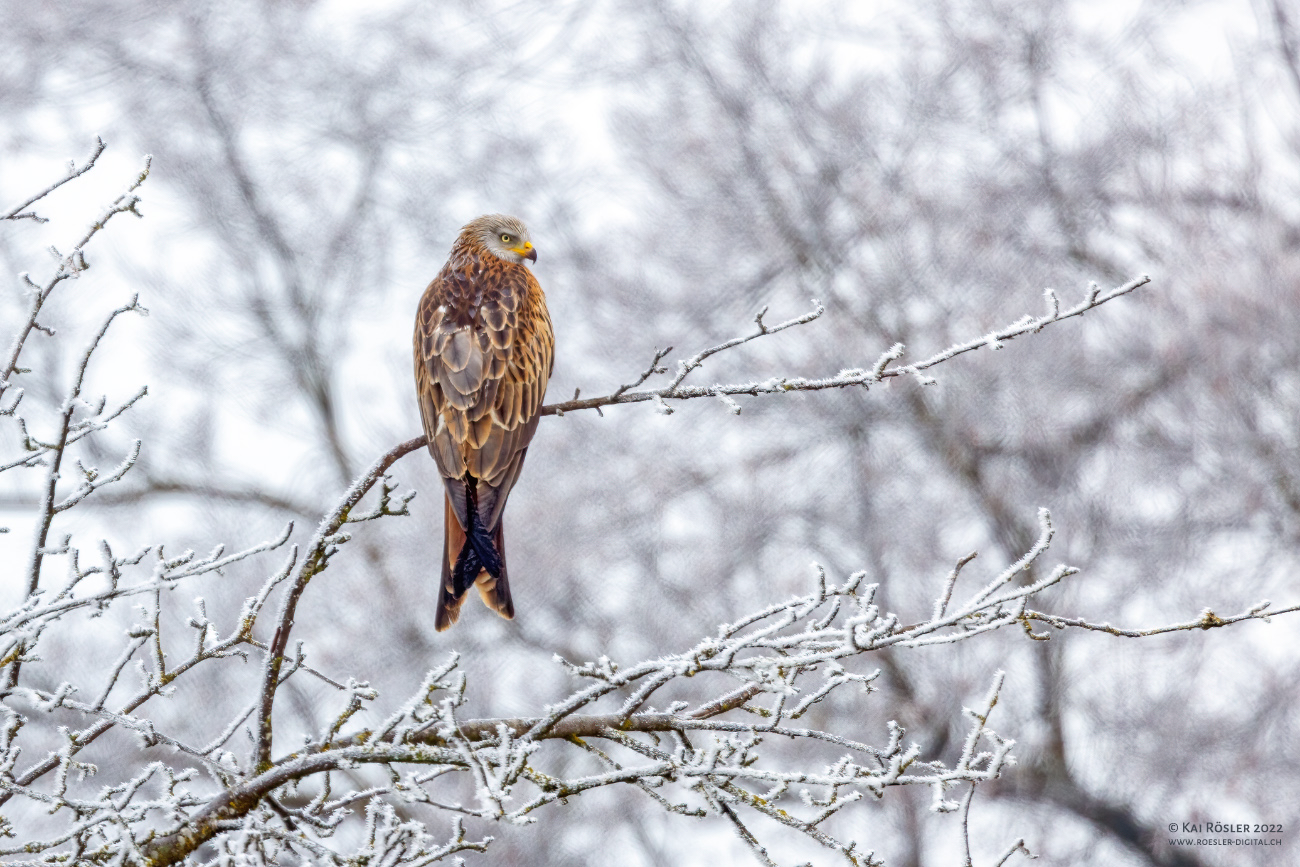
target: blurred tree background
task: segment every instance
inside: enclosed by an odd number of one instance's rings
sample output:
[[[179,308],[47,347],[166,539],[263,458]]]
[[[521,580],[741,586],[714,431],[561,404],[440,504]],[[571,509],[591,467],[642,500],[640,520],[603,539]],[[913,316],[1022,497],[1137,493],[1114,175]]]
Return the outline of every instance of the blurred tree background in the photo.
[[[150,383],[150,395],[118,434],[147,440],[140,467],[93,512],[127,548],[164,526],[198,548],[258,541],[291,517],[305,535],[350,479],[384,449],[419,432],[408,348],[415,302],[464,222],[483,212],[516,213],[531,226],[558,342],[550,402],[626,383],[666,344],[672,360],[746,331],[756,309],[771,304],[773,321],[827,304],[818,323],[742,350],[704,371],[711,381],[822,374],[869,364],[895,341],[914,359],[1042,308],[1045,285],[1071,300],[1092,280],[1107,286],[1150,272],[1151,287],[1052,333],[946,364],[937,384],[751,399],[737,417],[715,401],[693,401],[668,418],[641,404],[544,420],[507,513],[518,619],[506,624],[471,602],[454,632],[435,634],[432,616],[442,517],[437,471],[423,453],[398,464],[397,477],[420,490],[410,519],[373,526],[303,601],[297,624],[317,667],[406,695],[450,648],[462,652],[477,716],[509,715],[541,706],[566,679],[549,657],[639,659],[680,647],[738,614],[804,586],[813,560],[837,576],[863,568],[899,616],[924,618],[943,574],[970,549],[992,570],[1033,544],[1037,506],[1053,509],[1056,557],[1084,570],[1060,606],[1132,626],[1295,599],[1300,495],[1300,18],[1284,0],[1166,0],[1126,3],[923,0],[917,4],[583,0],[539,6],[472,1],[352,3],[63,1],[0,5],[0,200],[27,191],[26,168],[85,149],[99,132],[120,160],[155,154],[143,225],[114,242],[118,264],[154,317],[111,339],[121,368],[97,376]],[[1132,643],[1085,632],[1038,643],[999,634],[918,668],[878,655],[889,702],[827,702],[814,715],[858,714],[864,732],[895,718],[942,756],[960,750],[956,710],[1006,667],[1000,730],[1017,738],[1019,765],[976,805],[974,841],[991,852],[1021,834],[1047,864],[1278,864],[1276,852],[1169,848],[1168,823],[1215,820],[1294,823],[1300,812],[1300,657],[1294,624],[1282,622]],[[637,804],[638,794],[602,793],[549,816],[546,831],[501,828],[484,864],[562,865],[697,863],[703,851],[744,862],[740,841]],[[854,836],[900,867],[949,863],[951,826],[910,789],[854,815]],[[308,680],[276,712],[312,731],[326,716]],[[203,589],[211,611],[235,612],[249,590],[237,569]],[[33,492],[15,486],[0,492],[0,509],[19,508]],[[203,682],[213,696],[234,687],[227,672]],[[5,274],[28,269],[2,241]],[[17,316],[19,293],[5,291],[0,317]],[[79,310],[70,292],[61,313],[71,328]],[[66,653],[94,654],[97,632]]]

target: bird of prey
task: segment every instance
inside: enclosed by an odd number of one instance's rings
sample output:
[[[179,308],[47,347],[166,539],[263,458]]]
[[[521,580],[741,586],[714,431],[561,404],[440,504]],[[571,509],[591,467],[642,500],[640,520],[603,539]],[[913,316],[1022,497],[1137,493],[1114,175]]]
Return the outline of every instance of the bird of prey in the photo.
[[[487,606],[509,620],[514,614],[506,566],[501,514],[537,428],[539,413],[553,366],[553,331],[541,286],[524,262],[538,258],[525,225],[514,217],[496,214],[478,217],[463,228],[452,247],[448,261],[426,289],[418,305],[414,334],[414,363],[417,394],[428,446],[445,483],[445,533],[435,628],[441,632],[455,623],[469,586],[475,586]]]

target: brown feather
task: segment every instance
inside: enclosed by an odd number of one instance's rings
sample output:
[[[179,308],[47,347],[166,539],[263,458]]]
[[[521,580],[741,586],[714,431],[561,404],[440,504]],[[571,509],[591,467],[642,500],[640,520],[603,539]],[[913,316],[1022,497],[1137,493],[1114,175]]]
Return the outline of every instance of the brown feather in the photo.
[[[483,602],[487,607],[506,619],[514,619],[514,607],[508,584],[507,572],[503,566],[501,577],[493,578],[485,572],[481,573],[475,585]],[[495,546],[505,562],[503,524],[499,521],[493,535]]]
[[[456,554],[464,544],[465,536],[455,516],[450,499],[445,498],[445,530],[438,606],[435,617],[435,629],[441,633],[457,622],[464,596],[457,598],[453,591],[452,571]]]
[[[436,626],[441,631],[456,621],[463,598],[455,599],[450,576],[467,537],[466,484],[477,486],[477,519],[491,535],[502,561],[501,576],[494,578],[482,570],[475,584],[486,605],[505,617],[514,616],[505,569],[504,540],[500,517],[537,426],[538,415],[553,366],[553,333],[542,289],[527,266],[499,258],[484,246],[480,233],[487,218],[479,218],[461,232],[447,263],[423,293],[417,311],[414,339],[415,378],[422,419],[431,452],[447,486],[444,551]]]

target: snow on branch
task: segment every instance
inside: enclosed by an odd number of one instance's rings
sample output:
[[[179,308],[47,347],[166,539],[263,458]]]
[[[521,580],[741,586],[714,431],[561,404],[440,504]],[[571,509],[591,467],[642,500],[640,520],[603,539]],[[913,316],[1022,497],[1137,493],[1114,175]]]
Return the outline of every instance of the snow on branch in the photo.
[[[317,740],[263,766],[254,764],[238,784],[216,794],[175,833],[155,840],[144,852],[157,864],[179,859],[249,814],[266,799],[313,776],[360,765],[414,766],[387,786],[369,790],[367,798],[386,797],[448,809],[477,818],[521,824],[531,822],[535,811],[594,789],[623,784],[643,789],[654,803],[673,812],[701,811],[741,822],[738,810],[757,812],[792,828],[858,864],[876,864],[872,854],[831,836],[821,826],[841,809],[899,786],[920,785],[933,789],[937,811],[956,809],[943,794],[957,784],[994,780],[1008,763],[1012,743],[986,726],[1002,677],[974,715],[963,752],[952,766],[927,758],[896,723],[886,727],[877,746],[837,733],[790,725],[834,691],[848,687],[869,695],[878,672],[853,672],[845,664],[886,646],[919,647],[938,634],[955,643],[1015,622],[1024,601],[1073,571],[1055,570],[1054,577],[1001,595],[978,589],[965,605],[929,623],[904,628],[874,603],[876,585],[864,585],[861,572],[833,586],[819,569],[812,592],[749,614],[681,652],[623,667],[604,658],[581,665],[558,660],[574,677],[588,682],[535,718],[460,720],[467,687],[454,658],[428,675],[415,694],[379,727],[339,734],[360,703],[378,699],[372,690],[353,691],[335,721]],[[785,766],[765,754],[767,740],[806,741],[828,749],[825,767]],[[544,743],[588,752],[597,762],[591,773],[566,777],[550,769],[541,748]],[[300,828],[333,829],[341,819],[339,798],[318,797],[306,808],[288,810]],[[468,775],[477,789],[477,804],[446,806],[438,800],[432,786],[448,775]],[[707,678],[715,685],[699,700],[674,698],[666,711],[640,710],[656,692],[676,690],[685,697]],[[738,710],[759,721],[721,719]],[[660,743],[657,734],[675,735],[675,747]],[[609,741],[607,749],[595,749],[591,740]],[[693,743],[691,735],[705,735],[708,743]],[[665,787],[682,790],[669,799]]]
[[[651,376],[669,373],[660,363],[672,347],[658,351],[649,367],[632,383],[621,386],[612,393],[599,397],[579,399],[580,389],[573,400],[542,407],[542,414],[559,415],[583,409],[599,409],[609,405],[654,401],[659,412],[670,415],[673,410],[665,401],[709,397],[718,398],[735,414],[742,408],[732,398],[736,395],[756,395],[870,386],[892,378],[911,376],[927,386],[936,381],[923,372],[947,360],[985,346],[999,350],[1004,342],[1025,334],[1038,332],[1048,325],[1083,314],[1149,283],[1150,277],[1143,276],[1102,293],[1093,283],[1082,301],[1063,311],[1053,290],[1044,290],[1050,302],[1048,312],[1040,317],[1026,316],[994,332],[959,343],[914,364],[889,366],[904,355],[904,345],[897,344],[885,351],[871,369],[846,369],[833,376],[820,378],[778,377],[760,381],[702,386],[686,386],[684,380],[703,365],[705,359],[753,340],[814,321],[823,315],[826,308],[816,300],[810,312],[775,326],[766,326],[763,321],[766,307],[756,316],[757,330],[746,336],[733,339],[701,351],[688,359],[678,362],[676,373],[666,386],[655,389],[639,389]]]
[[[37,322],[43,307],[58,286],[68,279],[74,279],[90,267],[85,257],[85,249],[95,236],[107,226],[112,217],[120,213],[132,213],[138,217],[142,216],[137,207],[141,200],[135,192],[145,181],[149,174],[152,157],[145,155],[143,168],[124,192],[116,198],[92,224],[83,236],[66,255],[51,246],[50,251],[56,258],[58,266],[53,276],[43,285],[35,283],[26,272],[20,276],[29,290],[30,302],[26,322],[21,326],[11,342],[8,359],[0,372],[0,402],[4,398],[6,391],[15,385],[11,380],[19,372],[18,361],[27,340],[34,329],[53,336],[53,331]],[[90,160],[81,168],[70,171],[69,176],[21,205],[17,209],[28,206],[51,192],[60,185],[88,171],[103,148],[103,142],[97,139],[98,145]],[[10,407],[0,407],[0,413],[12,415],[21,394]]]
[[[1021,558],[961,593],[957,585],[969,555],[939,584],[930,618],[907,626],[875,602],[878,587],[859,572],[834,585],[818,567],[810,591],[743,616],[679,652],[622,666],[606,657],[582,663],[556,659],[580,684],[537,717],[462,719],[468,687],[455,655],[427,674],[419,688],[376,727],[352,726],[358,710],[382,698],[365,683],[350,682],[334,720],[313,740],[269,761],[256,752],[246,765],[227,757],[230,784],[184,809],[174,831],[154,838],[142,851],[152,864],[172,863],[238,827],[241,839],[311,850],[326,845],[353,805],[401,803],[483,820],[528,825],[544,809],[600,788],[629,785],[647,795],[647,806],[682,815],[713,816],[728,824],[764,864],[767,852],[747,823],[746,813],[768,817],[861,866],[882,863],[859,841],[841,840],[825,827],[830,817],[904,786],[928,787],[934,812],[968,810],[970,793],[958,801],[949,792],[995,779],[1011,765],[1014,742],[990,728],[990,716],[1005,686],[999,671],[982,701],[964,712],[969,722],[961,752],[950,765],[931,757],[895,722],[867,735],[802,727],[795,722],[838,690],[856,693],[866,702],[878,691],[871,653],[960,643],[1008,626],[1037,641],[1051,637],[1032,633],[1030,601],[1078,573],[1073,567],[1041,565],[1055,533],[1048,512],[1040,510],[1040,537]],[[390,783],[337,792],[330,781],[334,772],[367,766],[388,768]],[[439,788],[458,778],[470,779],[476,792],[474,803],[449,802]],[[585,753],[590,765],[584,772],[555,751]],[[316,793],[305,806],[283,806],[306,787]],[[1025,850],[1018,840],[1006,855]],[[658,695],[662,710],[647,706]],[[281,804],[282,817],[267,804]]]
[[[45,224],[49,220],[41,217],[34,212],[25,212],[24,209],[44,198],[64,184],[80,176],[93,168],[106,146],[100,137],[96,136],[95,146],[82,165],[78,167],[75,161],[69,161],[64,177],[19,204],[0,214],[0,220],[15,220],[28,219]]]
[[[1207,630],[1251,620],[1271,621],[1271,617],[1300,611],[1300,604],[1274,609],[1268,600],[1262,600],[1239,614],[1221,617],[1209,608],[1204,609],[1196,620],[1141,629],[1126,629],[1113,626],[1107,623],[1096,623],[1080,618],[1062,617],[1029,609],[1025,613],[1026,622],[1038,621],[1059,629],[1074,628],[1104,632],[1118,637],[1140,638],[1180,631]]]

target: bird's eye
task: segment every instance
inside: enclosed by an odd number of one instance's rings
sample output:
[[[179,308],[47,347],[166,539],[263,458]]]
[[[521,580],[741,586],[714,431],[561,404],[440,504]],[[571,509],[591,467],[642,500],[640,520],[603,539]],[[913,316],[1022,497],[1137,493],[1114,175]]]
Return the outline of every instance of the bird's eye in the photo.
[[[510,235],[506,234],[502,234],[500,237],[501,241],[506,242],[504,243],[509,243],[511,239]]]

